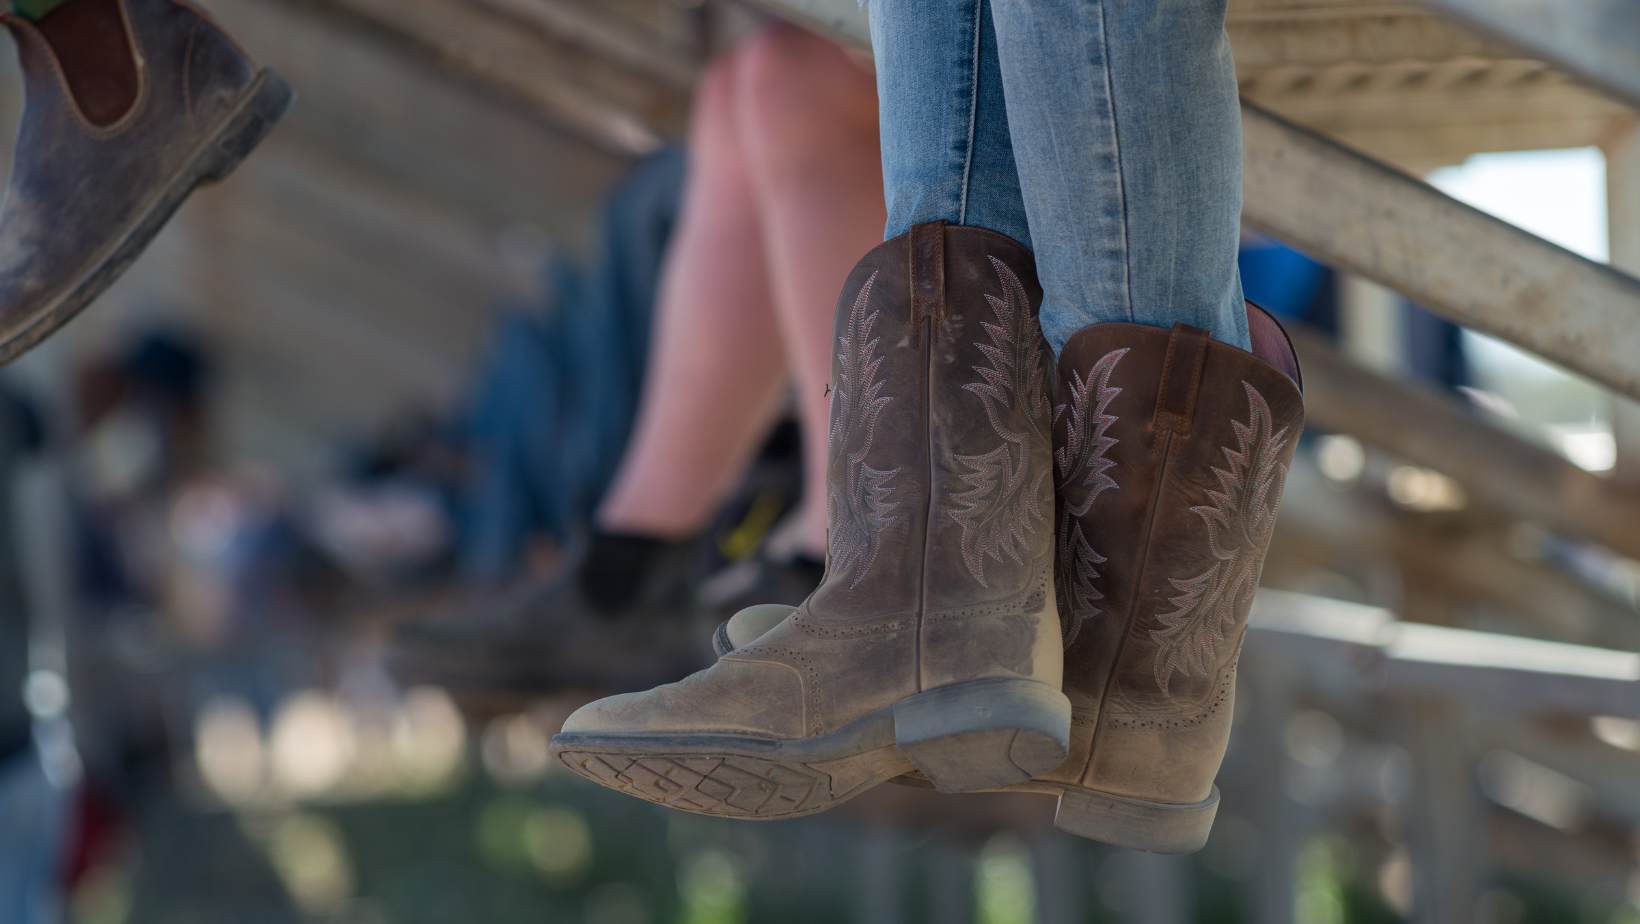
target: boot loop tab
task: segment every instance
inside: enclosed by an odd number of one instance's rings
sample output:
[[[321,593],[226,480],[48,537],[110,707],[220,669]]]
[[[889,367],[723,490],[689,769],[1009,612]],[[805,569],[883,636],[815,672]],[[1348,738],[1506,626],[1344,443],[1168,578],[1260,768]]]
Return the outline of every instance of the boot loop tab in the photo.
[[[1177,323],[1170,332],[1160,383],[1154,417],[1154,427],[1157,432],[1170,432],[1184,438],[1190,432],[1205,362],[1208,352],[1209,336],[1205,330]]]
[[[937,323],[943,318],[945,301],[945,261],[944,248],[946,223],[941,220],[914,225],[910,232],[910,269],[911,303],[910,321],[914,327],[925,319],[932,319]]]

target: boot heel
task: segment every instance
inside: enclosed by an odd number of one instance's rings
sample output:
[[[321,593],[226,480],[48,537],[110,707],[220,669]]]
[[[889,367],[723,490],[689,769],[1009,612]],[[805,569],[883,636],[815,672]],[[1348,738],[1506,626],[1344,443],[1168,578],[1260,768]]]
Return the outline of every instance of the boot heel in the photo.
[[[1055,826],[1070,834],[1125,848],[1168,854],[1190,853],[1201,849],[1207,841],[1220,800],[1219,792],[1215,786],[1207,799],[1195,804],[1164,803],[1136,799],[1081,788],[1066,788],[1061,794],[1055,814]]]
[[[280,76],[271,70],[264,69],[256,77],[248,97],[221,132],[207,159],[199,168],[199,183],[217,183],[227,178],[248,155],[262,142],[288,109],[294,97],[293,91]]]
[[[1059,766],[1068,754],[1070,703],[1060,690],[1036,681],[999,678],[955,684],[917,694],[895,705],[894,712],[897,746],[939,791],[966,792],[998,788],[1020,782]]]

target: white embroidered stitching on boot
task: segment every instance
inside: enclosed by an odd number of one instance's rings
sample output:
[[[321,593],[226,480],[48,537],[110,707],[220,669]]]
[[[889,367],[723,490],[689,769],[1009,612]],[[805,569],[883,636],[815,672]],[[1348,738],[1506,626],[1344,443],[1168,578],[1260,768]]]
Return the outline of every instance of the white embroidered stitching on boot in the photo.
[[[1129,348],[1109,351],[1095,363],[1086,379],[1072,369],[1068,400],[1054,408],[1055,423],[1067,414],[1065,443],[1054,452],[1060,495],[1068,499],[1062,506],[1057,540],[1059,560],[1058,577],[1063,643],[1067,649],[1075,640],[1084,622],[1098,614],[1097,602],[1104,598],[1097,585],[1100,576],[1095,566],[1107,561],[1092,546],[1085,535],[1079,518],[1087,514],[1098,495],[1108,489],[1120,489],[1110,470],[1117,463],[1107,455],[1119,440],[1106,434],[1119,418],[1107,410],[1123,388],[1110,385],[1111,375]]]
[[[950,514],[962,528],[961,552],[967,568],[981,586],[988,586],[983,569],[987,558],[1024,564],[1033,530],[1045,521],[1047,466],[1031,474],[1031,440],[1051,445],[1041,335],[1022,283],[1001,260],[989,258],[1002,285],[1002,297],[985,295],[997,320],[980,322],[991,342],[975,344],[989,363],[972,367],[979,379],[962,387],[980,399],[994,431],[1004,442],[985,454],[954,456],[962,489],[952,496]]]
[[[1249,404],[1248,422],[1232,421],[1236,445],[1221,447],[1229,468],[1212,468],[1220,489],[1206,492],[1211,503],[1189,508],[1204,521],[1212,563],[1204,572],[1187,579],[1169,579],[1178,594],[1169,599],[1175,608],[1157,617],[1160,627],[1152,630],[1149,637],[1158,645],[1154,673],[1160,691],[1167,696],[1175,672],[1188,677],[1206,677],[1219,661],[1220,648],[1236,635],[1237,624],[1250,607],[1277,514],[1286,468],[1280,461],[1288,439],[1289,427],[1273,432],[1272,412],[1262,395],[1249,383],[1242,382]]]
[[[850,578],[848,586],[854,588],[866,577],[881,548],[884,537],[904,520],[893,497],[893,483],[901,468],[877,469],[865,463],[874,444],[879,417],[894,398],[883,393],[886,383],[876,377],[884,359],[876,353],[881,338],[873,335],[880,312],[867,310],[870,294],[877,275],[874,271],[861,288],[851,308],[838,347],[838,383],[832,394],[829,437],[834,452],[841,451],[846,457],[844,484],[830,484],[828,494],[830,567]]]

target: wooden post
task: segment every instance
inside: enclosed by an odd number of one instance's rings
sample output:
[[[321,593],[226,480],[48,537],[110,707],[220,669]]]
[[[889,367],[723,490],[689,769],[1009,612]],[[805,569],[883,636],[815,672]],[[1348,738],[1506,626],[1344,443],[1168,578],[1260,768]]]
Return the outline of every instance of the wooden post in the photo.
[[[1418,924],[1458,924],[1477,920],[1486,853],[1482,827],[1485,813],[1475,782],[1475,766],[1462,724],[1462,707],[1439,696],[1398,696],[1396,714],[1401,740],[1411,757],[1411,787],[1405,807],[1404,831],[1412,868],[1412,920]],[[1437,588],[1415,583],[1408,586],[1403,611],[1435,623],[1450,623],[1452,615],[1449,596]],[[1393,697],[1405,690],[1393,685],[1386,692]]]
[[[975,917],[975,902],[974,861],[971,852],[942,845],[932,850],[926,861],[929,919],[947,924],[972,924]]]
[[[1245,919],[1263,924],[1291,924],[1296,921],[1297,863],[1307,827],[1301,808],[1288,796],[1288,762],[1284,731],[1293,707],[1293,676],[1280,656],[1261,653],[1256,644],[1249,646],[1243,657],[1238,694],[1251,701],[1241,707],[1249,720],[1236,732],[1242,737],[1234,746],[1255,756],[1260,768],[1260,784],[1245,790],[1252,803],[1246,806],[1259,831],[1257,871],[1245,896],[1246,908]]]
[[[1027,845],[1031,857],[1037,906],[1036,924],[1081,924],[1089,919],[1090,910],[1087,904],[1089,869],[1089,852],[1086,843],[1051,829],[1037,829],[1028,834]]]
[[[1486,852],[1483,826],[1486,816],[1475,783],[1473,762],[1462,731],[1457,707],[1435,699],[1408,699],[1402,703],[1399,715],[1402,739],[1411,756],[1411,788],[1404,818],[1413,879],[1412,920],[1418,924],[1458,924],[1477,920]]]
[[[1129,885],[1130,905],[1126,919],[1134,924],[1184,924],[1194,918],[1193,898],[1188,857],[1130,851],[1120,858]]]
[[[1612,137],[1605,145],[1609,261],[1613,266],[1631,273],[1640,273],[1640,120],[1631,118],[1616,128]],[[1640,402],[1621,396],[1615,396],[1613,410],[1613,427],[1617,450],[1612,478],[1625,487],[1640,489]]]
[[[862,844],[858,852],[860,887],[855,894],[856,908],[853,919],[864,924],[897,924],[904,919],[900,883],[905,870],[903,846],[895,831],[887,826],[873,824],[861,831]]]

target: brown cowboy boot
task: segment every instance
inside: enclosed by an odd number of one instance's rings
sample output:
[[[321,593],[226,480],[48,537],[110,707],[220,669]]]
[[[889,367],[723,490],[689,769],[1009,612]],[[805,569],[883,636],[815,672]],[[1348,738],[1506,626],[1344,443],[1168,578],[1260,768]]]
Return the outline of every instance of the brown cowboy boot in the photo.
[[[72,0],[37,24],[12,14],[0,17],[18,41],[26,98],[11,180],[0,221],[0,363],[14,359],[72,318],[125,271],[196,185],[224,178],[262,139],[289,104],[291,92],[273,72],[257,69],[236,44],[196,7],[171,0],[94,0],[99,10],[80,7],[87,0]],[[51,19],[64,16],[97,18],[83,28],[57,29]],[[109,40],[122,54],[112,55],[94,40]]]
[[[688,812],[750,818],[782,818],[819,812],[895,776],[919,769],[940,790],[964,791],[1002,787],[1060,765],[1066,752],[1070,704],[1060,691],[1062,648],[1052,580],[1052,498],[1048,352],[1035,320],[1041,294],[1030,253],[1007,237],[933,222],[883,244],[866,256],[846,280],[837,318],[830,439],[828,564],[823,582],[793,614],[761,638],[679,683],[593,702],[571,715],[552,749],[569,769],[605,786]]]
[[[1071,338],[1061,356],[1054,446],[1058,487],[1058,598],[1064,622],[1066,692],[1073,703],[1072,754],[1066,764],[1011,788],[1060,796],[1055,825],[1074,834],[1123,846],[1166,853],[1199,850],[1208,836],[1219,799],[1213,783],[1228,741],[1236,663],[1286,474],[1302,425],[1301,379],[1295,353],[1278,323],[1260,308],[1248,306],[1253,353],[1236,350],[1190,328],[1162,329],[1123,324],[1090,326]],[[787,616],[791,608],[766,605],[744,609],[718,629],[713,645],[720,654],[751,644]]]
[[[1263,310],[1248,306],[1253,352],[1244,352],[1182,325],[1170,330],[1127,324],[1094,325],[1073,335],[1061,353],[1055,431],[1058,492],[1058,583],[1066,642],[1066,691],[1075,708],[1071,759],[1029,786],[1060,794],[1055,825],[1072,833],[1122,846],[1161,852],[1193,852],[1205,843],[1220,799],[1213,782],[1228,745],[1238,657],[1288,469],[1302,428],[1303,408],[1297,357],[1280,326]]]

